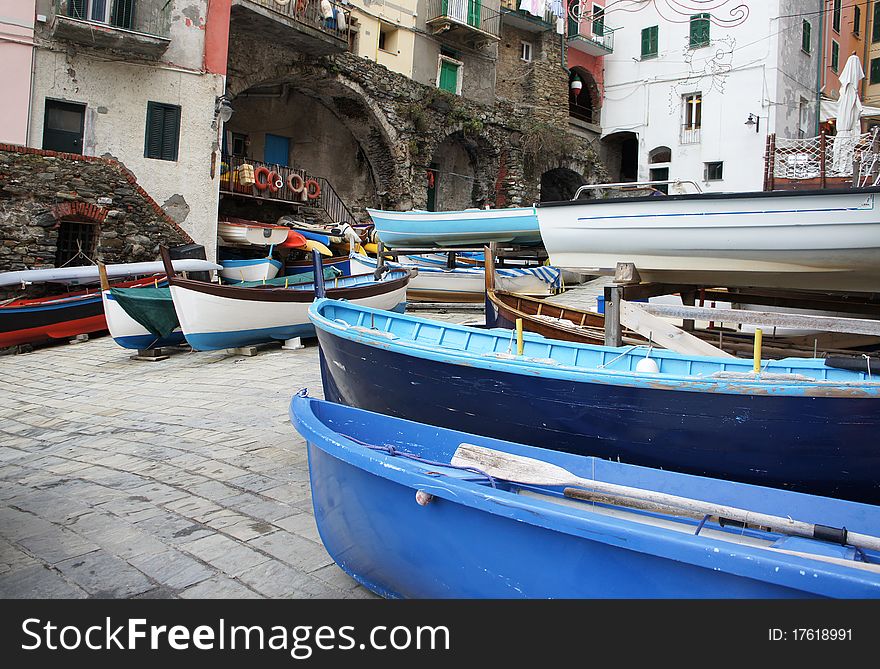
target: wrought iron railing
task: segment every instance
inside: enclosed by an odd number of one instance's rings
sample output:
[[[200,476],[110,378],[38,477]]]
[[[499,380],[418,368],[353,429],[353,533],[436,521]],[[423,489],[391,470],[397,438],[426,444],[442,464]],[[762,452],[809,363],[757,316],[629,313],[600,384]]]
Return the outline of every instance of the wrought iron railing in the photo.
[[[696,144],[701,142],[701,127],[690,124],[683,124],[682,126],[680,138],[680,144]]]
[[[168,38],[170,34],[171,3],[167,0],[55,0],[55,8],[56,16],[63,17],[157,37]]]
[[[537,16],[525,10],[519,8],[519,2],[516,0],[501,0],[501,8],[510,12],[514,12],[520,16],[533,21],[541,21],[551,25],[555,25],[557,16],[548,8],[545,8],[541,16]]]
[[[332,36],[348,42],[349,37],[351,12],[340,4],[331,0],[330,5],[332,9],[333,15],[325,15],[320,0],[247,0],[247,1],[265,8]],[[344,16],[342,20],[337,19],[339,12]]]
[[[604,24],[604,20],[592,20],[585,16],[582,21],[575,23],[569,20],[568,25],[569,33],[567,37],[570,40],[582,39],[593,43],[601,47],[609,52],[613,52],[614,34],[617,28],[612,28]],[[572,29],[576,25],[576,31]]]
[[[254,196],[274,200],[296,203],[305,206],[320,208],[337,224],[344,223],[355,225],[357,221],[347,206],[326,178],[312,175],[304,170],[272,164],[241,157],[227,155],[223,157],[220,168],[220,192]],[[251,182],[247,175],[252,175],[260,168],[266,168],[259,176],[258,181],[266,186],[262,188]],[[280,181],[280,187],[270,183],[270,177],[273,172]],[[306,184],[313,179],[318,185],[317,189]],[[293,187],[298,188],[303,187],[302,191],[294,192]],[[290,179],[293,174],[298,175],[299,179]],[[309,196],[318,193],[314,198]]]
[[[496,1],[489,4],[483,0],[428,0],[426,21],[430,23],[438,19],[447,19],[462,26],[468,26],[472,28],[497,37],[500,37],[500,12]]]
[[[599,125],[600,120],[601,109],[581,105],[574,101],[569,101],[569,115],[574,118],[578,119],[587,123]],[[581,93],[583,96],[585,93]]]

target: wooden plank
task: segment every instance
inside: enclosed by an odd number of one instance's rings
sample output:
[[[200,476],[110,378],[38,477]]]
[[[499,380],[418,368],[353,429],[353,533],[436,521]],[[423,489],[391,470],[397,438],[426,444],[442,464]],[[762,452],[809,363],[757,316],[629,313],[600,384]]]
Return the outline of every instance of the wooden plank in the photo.
[[[648,303],[640,305],[643,310],[656,316],[671,318],[691,318],[699,320],[712,320],[716,322],[750,324],[770,328],[774,327],[781,328],[810,329],[823,331],[880,336],[880,320],[860,319],[773,312],[767,312],[736,309],[721,309],[701,307],[693,307]]]
[[[620,320],[623,325],[649,339],[658,345],[669,350],[684,354],[730,358],[734,357],[709,343],[690,334],[663,319],[648,313],[642,308],[648,305],[621,301],[620,306]]]

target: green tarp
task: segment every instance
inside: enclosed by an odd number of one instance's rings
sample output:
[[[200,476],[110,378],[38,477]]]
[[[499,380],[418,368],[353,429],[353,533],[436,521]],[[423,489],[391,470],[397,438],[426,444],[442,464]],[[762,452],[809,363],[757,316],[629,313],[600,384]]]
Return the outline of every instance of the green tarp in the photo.
[[[125,312],[134,320],[143,326],[153,335],[158,338],[168,337],[179,326],[179,322],[168,287],[142,287],[138,288],[111,288],[110,293]],[[287,277],[281,277],[265,281],[242,282],[233,285],[237,287],[255,287],[265,285],[284,287],[286,281],[288,286],[313,282],[313,272],[308,272]],[[328,267],[323,270],[324,278],[328,280],[343,274],[338,268]]]

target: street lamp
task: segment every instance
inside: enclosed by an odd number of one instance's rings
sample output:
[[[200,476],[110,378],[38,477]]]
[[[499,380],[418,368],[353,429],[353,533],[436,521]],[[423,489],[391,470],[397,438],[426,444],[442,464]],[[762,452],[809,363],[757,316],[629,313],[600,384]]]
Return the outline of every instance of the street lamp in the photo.
[[[215,123],[218,118],[221,122],[225,123],[229,121],[234,111],[229,98],[225,93],[224,95],[218,96],[215,101]]]
[[[751,126],[755,126],[756,133],[759,132],[760,122],[760,117],[754,114],[749,113],[747,120],[744,125]]]

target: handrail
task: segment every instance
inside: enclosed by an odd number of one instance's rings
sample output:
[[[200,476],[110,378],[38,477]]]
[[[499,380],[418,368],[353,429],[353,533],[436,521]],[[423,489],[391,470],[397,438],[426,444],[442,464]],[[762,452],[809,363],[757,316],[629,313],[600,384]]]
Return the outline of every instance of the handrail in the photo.
[[[698,193],[702,193],[701,187],[695,182],[691,180],[678,180],[658,180],[638,182],[625,182],[592,184],[585,184],[578,188],[575,194],[571,199],[576,201],[584,190],[593,190],[605,188],[640,188],[650,186],[692,184]]]

